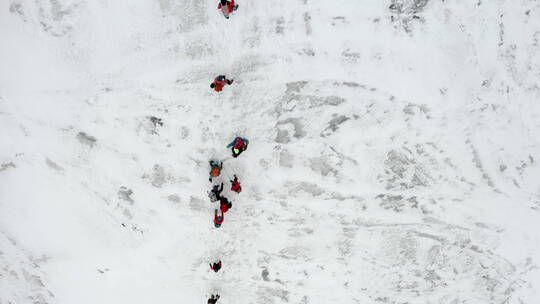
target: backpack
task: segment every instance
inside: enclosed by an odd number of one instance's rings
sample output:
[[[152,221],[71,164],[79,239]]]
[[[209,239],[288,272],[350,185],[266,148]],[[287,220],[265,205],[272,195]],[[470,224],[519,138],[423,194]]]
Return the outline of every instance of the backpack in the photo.
[[[209,197],[211,202],[215,202],[219,200],[218,199],[216,193],[212,191],[211,191],[207,193],[209,194],[208,195]]]
[[[212,167],[211,172],[210,170],[210,174],[212,177],[216,177],[220,175],[221,168],[219,167]]]

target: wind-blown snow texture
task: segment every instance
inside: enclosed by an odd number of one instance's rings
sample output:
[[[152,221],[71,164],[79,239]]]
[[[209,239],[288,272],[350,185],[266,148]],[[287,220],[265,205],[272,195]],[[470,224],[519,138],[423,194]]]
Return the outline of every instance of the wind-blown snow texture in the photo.
[[[0,0],[0,303],[204,303],[209,293],[221,293],[220,303],[540,303],[540,105],[540,2],[531,0],[454,1],[424,0],[316,1],[312,0],[240,1],[240,9],[226,21],[212,0],[186,0],[178,1]],[[227,192],[234,204],[221,229],[211,225],[214,206],[208,201],[208,161],[212,158],[225,158],[224,180],[237,173],[245,190],[239,195]],[[249,138],[251,148],[236,160],[224,146],[237,135]],[[211,91],[208,84],[220,73],[236,80],[220,94]],[[215,275],[207,265],[220,258],[225,268]]]

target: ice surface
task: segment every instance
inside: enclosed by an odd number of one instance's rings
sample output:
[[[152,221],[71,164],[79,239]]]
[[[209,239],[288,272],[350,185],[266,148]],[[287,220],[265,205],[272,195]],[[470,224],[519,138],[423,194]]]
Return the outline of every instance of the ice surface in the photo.
[[[203,303],[211,293],[221,293],[220,303],[454,303],[540,303],[540,283],[540,105],[540,7],[536,1],[450,1],[428,0],[315,1],[311,0],[241,1],[239,10],[225,21],[214,1],[172,1],[0,0],[0,143],[0,303]],[[226,184],[237,173],[244,189],[241,194],[224,191],[233,203],[220,230],[212,227],[213,206],[208,199],[208,159],[224,159],[222,179]],[[237,135],[250,139],[249,149],[235,160],[225,146]],[[211,79],[222,73],[236,81],[218,94],[209,89]],[[222,259],[223,270],[214,274],[207,263]]]

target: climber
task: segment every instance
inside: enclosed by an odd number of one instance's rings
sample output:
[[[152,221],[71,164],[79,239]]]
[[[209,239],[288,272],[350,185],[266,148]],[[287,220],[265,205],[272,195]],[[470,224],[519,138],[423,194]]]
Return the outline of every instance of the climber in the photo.
[[[222,185],[214,185],[211,191],[208,192],[208,196],[209,196],[211,202],[215,202],[221,199],[221,193],[223,190],[223,183],[220,184]]]
[[[225,0],[220,0],[220,2],[218,6],[218,9],[220,9],[226,19],[229,19],[229,15],[233,13],[233,11],[236,11],[238,7],[234,0],[229,1]]]
[[[227,212],[231,207],[232,209],[232,202],[229,202],[228,198],[222,197],[220,199],[220,209],[222,213],[223,214]]]
[[[220,261],[217,263],[209,264],[211,269],[215,272],[217,273],[221,268],[222,266],[222,262]]]
[[[243,190],[242,189],[239,181],[236,175],[234,175],[234,180],[230,180],[231,184],[231,191],[233,191],[239,193]]]
[[[225,75],[218,75],[210,85],[211,88],[218,92],[222,91],[223,87],[227,84],[227,85],[231,85],[232,84],[234,80],[232,78],[231,80],[227,79]]]
[[[220,175],[223,165],[221,161],[216,160],[212,160],[210,161],[209,161],[211,169],[209,175],[210,173],[209,181],[212,182],[212,178],[218,177]]]
[[[224,215],[222,212],[220,217],[219,215],[218,217],[218,211],[219,210],[215,209],[214,224],[215,227],[217,228],[221,227],[222,222],[223,224],[224,219]]]
[[[211,297],[209,298],[207,303],[210,304],[216,304],[218,300],[220,297],[221,296],[217,294],[215,295],[211,295]]]
[[[247,148],[250,141],[245,138],[240,137],[236,137],[231,143],[227,145],[227,148],[232,148],[232,156],[236,158],[237,157],[244,151],[248,149]]]

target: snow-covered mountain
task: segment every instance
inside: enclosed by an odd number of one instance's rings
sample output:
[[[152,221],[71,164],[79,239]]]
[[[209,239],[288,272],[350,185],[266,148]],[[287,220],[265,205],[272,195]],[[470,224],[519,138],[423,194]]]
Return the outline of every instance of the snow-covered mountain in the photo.
[[[532,0],[452,1],[428,0],[398,0],[344,1],[286,0],[264,1],[238,0],[239,10],[227,21],[212,0],[111,1],[67,0],[6,0],[0,2],[0,304],[142,303],[203,303],[212,292],[221,294],[220,303],[450,303],[540,303],[540,45],[540,2]],[[220,229],[212,227],[214,205],[208,199],[208,159],[224,159],[223,182],[237,173],[244,189],[241,195],[225,190],[233,205]],[[237,159],[224,147],[237,135],[250,139],[249,149]],[[235,79],[221,94],[210,90],[209,83],[220,73]],[[223,270],[215,274],[207,264],[222,259]]]

